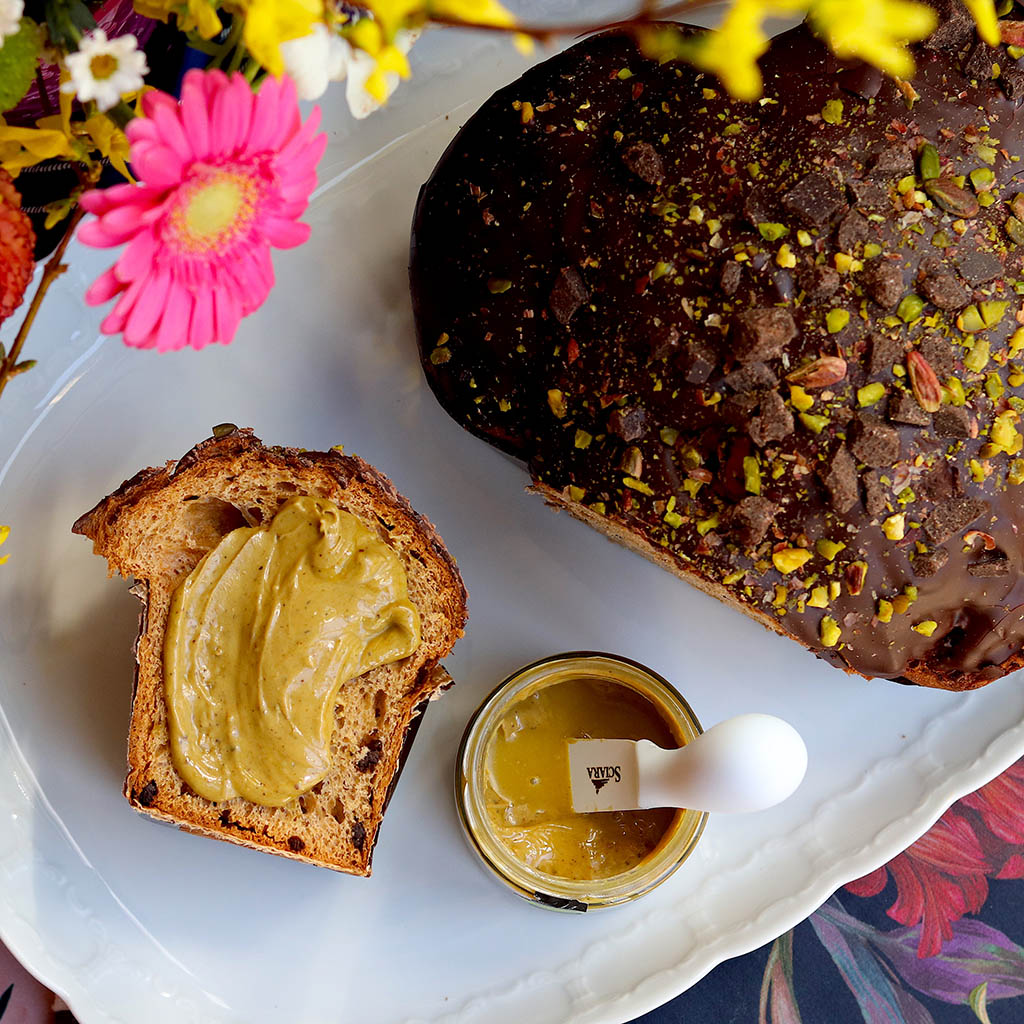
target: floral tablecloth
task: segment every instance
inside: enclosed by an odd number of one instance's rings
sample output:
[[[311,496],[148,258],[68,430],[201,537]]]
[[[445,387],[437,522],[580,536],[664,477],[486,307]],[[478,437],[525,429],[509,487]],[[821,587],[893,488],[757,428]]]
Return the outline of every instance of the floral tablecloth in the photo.
[[[1012,1024],[1024,1020],[1024,951],[1016,940],[1024,937],[1024,758],[992,782],[952,806],[925,836],[882,868],[845,886],[802,924],[761,949],[722,964],[692,989],[642,1019],[636,1024],[680,1024],[700,1021],[715,1024],[903,1024]],[[0,946],[0,1023],[8,1024],[74,1024],[72,1016]]]

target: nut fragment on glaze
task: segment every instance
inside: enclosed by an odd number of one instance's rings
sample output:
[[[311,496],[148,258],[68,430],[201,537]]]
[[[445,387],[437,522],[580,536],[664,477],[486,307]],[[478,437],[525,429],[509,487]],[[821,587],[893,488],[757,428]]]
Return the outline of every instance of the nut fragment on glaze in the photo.
[[[426,355],[445,332],[452,358],[424,369],[442,402],[467,428],[527,462],[537,483],[569,497],[592,522],[627,535],[844,669],[958,688],[974,687],[1011,669],[1024,644],[1024,624],[1006,610],[1024,604],[1022,517],[1024,461],[990,438],[995,417],[1024,399],[1024,348],[1015,342],[1024,276],[1024,209],[1014,208],[1016,156],[1024,156],[1024,126],[1005,81],[967,79],[964,58],[984,59],[959,3],[950,6],[934,36],[917,50],[914,106],[890,78],[852,74],[803,28],[782,35],[762,60],[766,104],[730,104],[711,79],[687,66],[646,61],[627,38],[610,34],[585,41],[500,92],[471,120],[424,190],[417,214],[413,277],[418,329]],[[951,536],[935,542],[948,502],[984,501],[987,514],[967,526],[991,533],[1010,568],[1001,578],[967,571],[981,556]],[[781,595],[771,552],[838,538],[847,545],[835,557],[836,596],[810,579],[824,567],[817,555],[787,575]],[[580,267],[590,294],[564,327],[547,307],[552,284],[564,266]],[[794,370],[826,355],[844,359],[848,373],[834,383],[811,388],[785,379]],[[505,277],[516,260],[523,269],[500,310],[464,286],[468,277]],[[736,509],[755,498],[776,508],[760,542],[744,545]],[[645,435],[627,443],[607,427],[610,412],[642,406],[649,422]],[[979,312],[974,347],[956,321],[964,294]],[[916,161],[925,142],[937,151],[939,176],[922,183]],[[642,455],[643,479],[622,484],[626,444]],[[909,604],[906,587],[915,587],[913,610],[878,621],[877,600]],[[935,374],[915,390],[906,354],[918,352]],[[842,98],[843,124],[819,131],[822,107]],[[861,561],[867,568],[860,594],[848,592],[846,568]],[[819,628],[822,613],[841,627],[833,647],[824,647]],[[553,389],[565,395],[565,418],[551,418],[546,396]],[[880,525],[902,514],[904,539],[889,540]],[[480,225],[479,200],[484,193],[499,224]],[[528,101],[537,113],[527,127],[512,104]],[[1005,304],[1002,316],[981,317],[982,303]],[[938,623],[931,637],[911,629],[921,620]],[[491,394],[517,396],[501,409]]]

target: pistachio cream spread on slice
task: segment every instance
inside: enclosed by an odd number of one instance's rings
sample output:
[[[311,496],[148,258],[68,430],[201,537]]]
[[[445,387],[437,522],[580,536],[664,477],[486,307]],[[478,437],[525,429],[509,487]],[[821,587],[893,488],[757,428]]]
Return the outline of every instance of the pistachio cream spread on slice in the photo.
[[[297,497],[287,502],[267,526],[239,528],[226,535],[177,588],[172,600],[164,648],[165,686],[173,760],[178,773],[195,792],[213,802],[239,797],[264,806],[280,806],[316,785],[329,770],[336,704],[342,687],[367,671],[409,656],[420,643],[420,616],[408,596],[406,573],[398,554],[378,539],[355,517],[322,498]]]

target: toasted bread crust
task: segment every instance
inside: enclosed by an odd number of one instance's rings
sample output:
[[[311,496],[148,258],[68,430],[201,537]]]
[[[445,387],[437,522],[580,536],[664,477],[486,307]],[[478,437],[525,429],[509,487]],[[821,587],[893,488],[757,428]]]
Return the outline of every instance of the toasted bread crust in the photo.
[[[131,805],[141,812],[191,832],[350,873],[368,876],[381,818],[405,753],[405,739],[422,704],[451,683],[438,662],[450,652],[466,622],[466,591],[454,561],[430,521],[412,508],[387,477],[356,456],[264,446],[251,430],[232,430],[199,443],[178,461],[139,472],[75,522],[72,531],[92,539],[95,552],[107,558],[110,572],[137,580],[133,591],[144,602],[135,654],[137,663],[128,748],[128,770],[124,791]],[[327,498],[358,517],[399,554],[407,569],[410,597],[420,612],[423,640],[415,653],[403,661],[377,669],[347,684],[339,704],[334,744],[336,766],[320,784],[289,808],[266,808],[237,799],[214,804],[192,793],[178,776],[171,763],[163,685],[163,642],[171,596],[178,584],[222,536],[237,526],[269,521],[283,502],[298,492]],[[381,756],[368,767],[365,755],[372,740]]]

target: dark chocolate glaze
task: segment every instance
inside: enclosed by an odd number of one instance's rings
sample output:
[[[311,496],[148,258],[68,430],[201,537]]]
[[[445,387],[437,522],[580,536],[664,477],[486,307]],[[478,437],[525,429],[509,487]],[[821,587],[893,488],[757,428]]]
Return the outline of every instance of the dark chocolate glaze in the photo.
[[[1024,490],[1015,405],[1024,411],[1024,375],[1009,341],[1024,319],[1024,227],[1010,223],[1018,162],[1024,154],[1024,113],[1007,96],[1018,65],[1006,50],[981,51],[972,36],[918,49],[914,88],[837,60],[802,26],[776,39],[763,61],[765,99],[751,104],[730,101],[715,79],[680,63],[649,62],[623,34],[595,36],[533,69],[491,98],[457,135],[421,192],[413,230],[411,282],[423,367],[445,409],[466,429],[527,463],[534,478],[669,551],[685,568],[729,588],[736,599],[780,619],[781,627],[824,658],[856,672],[964,689],[981,685],[1016,667],[1024,640],[1024,540],[1019,536]],[[786,376],[822,356],[845,358],[846,374],[836,383],[804,389],[815,401],[803,418]],[[752,529],[739,503],[759,489],[768,529]],[[779,550],[807,549],[812,557],[786,573],[775,566]],[[957,378],[935,418],[929,366],[940,383]],[[882,398],[864,407],[858,390],[873,382],[884,387]],[[982,499],[981,514],[963,524],[963,498]],[[912,388],[907,352],[927,358]],[[846,545],[832,558],[815,549],[822,539]],[[736,317],[777,308],[786,316]]]

